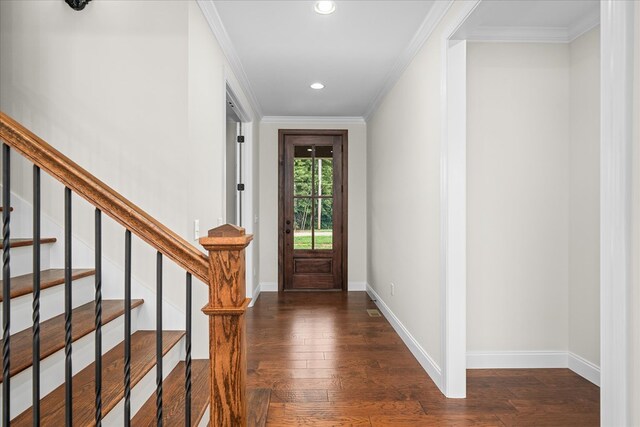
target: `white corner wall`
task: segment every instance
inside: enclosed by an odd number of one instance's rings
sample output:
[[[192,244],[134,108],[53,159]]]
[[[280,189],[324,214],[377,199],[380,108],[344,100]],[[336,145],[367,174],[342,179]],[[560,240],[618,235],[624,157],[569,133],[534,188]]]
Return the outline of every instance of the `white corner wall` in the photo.
[[[78,13],[59,0],[25,1],[0,1],[0,109],[16,119],[164,224],[198,247],[193,235],[193,219],[200,219],[201,233],[217,225],[217,218],[223,217],[224,124],[226,59],[195,1],[95,1]],[[134,237],[133,256],[134,278],[151,289],[155,289],[155,252]],[[124,230],[106,218],[103,226],[104,256],[116,266],[122,267]],[[184,272],[165,259],[165,301],[184,310]],[[74,236],[93,247],[93,209],[78,198],[74,198]],[[63,188],[49,178],[43,178],[43,211],[61,225],[63,210]],[[12,190],[26,200],[31,200],[31,166],[16,160],[12,165]],[[207,318],[198,310],[207,300],[207,288],[196,281],[194,285],[194,337],[208,334]],[[208,357],[207,339],[194,340],[194,358]],[[122,283],[111,283],[115,287],[122,287]]]
[[[600,221],[599,172],[600,125],[599,72],[600,68],[599,31],[597,27],[568,44],[532,43],[468,43],[467,94],[468,117],[467,154],[468,215],[467,340],[470,367],[558,367],[567,366],[594,382],[599,384],[600,336],[599,225]]]
[[[365,123],[324,122],[312,121],[307,122],[282,120],[277,122],[263,121],[260,125],[259,161],[260,191],[259,200],[260,206],[259,233],[260,280],[262,291],[277,291],[278,273],[278,129],[348,129],[348,278],[350,290],[365,290],[367,268],[367,227],[366,223],[367,213],[367,156],[366,137],[367,129]]]
[[[464,2],[454,2],[399,79],[367,121],[367,209],[369,266],[368,281],[380,304],[391,312],[394,326],[438,386],[442,387],[443,339],[442,334],[440,237],[441,153],[442,101],[441,97],[442,43],[443,32],[464,9]],[[395,294],[391,296],[390,285],[395,283]]]
[[[467,258],[467,349],[469,353],[535,352],[540,351],[567,352],[568,346],[569,153],[570,136],[569,121],[569,46],[564,44],[508,43],[471,43],[467,45],[468,58],[467,71]]]
[[[574,355],[597,367],[600,365],[600,167],[600,32],[598,27],[576,39],[569,45],[570,51],[570,127],[571,131],[570,158],[569,243],[569,351]]]

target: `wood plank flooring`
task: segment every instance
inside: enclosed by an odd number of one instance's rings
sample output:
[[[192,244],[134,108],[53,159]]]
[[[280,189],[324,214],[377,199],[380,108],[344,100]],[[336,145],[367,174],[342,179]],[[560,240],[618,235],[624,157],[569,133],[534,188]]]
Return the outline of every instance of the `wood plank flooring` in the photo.
[[[365,310],[376,308],[365,292],[344,293],[263,293],[247,315],[248,355],[248,388],[272,388],[267,421],[268,426],[573,426],[599,426],[599,388],[567,369],[550,369],[468,370],[468,399],[446,399],[418,363],[384,317],[370,317]]]

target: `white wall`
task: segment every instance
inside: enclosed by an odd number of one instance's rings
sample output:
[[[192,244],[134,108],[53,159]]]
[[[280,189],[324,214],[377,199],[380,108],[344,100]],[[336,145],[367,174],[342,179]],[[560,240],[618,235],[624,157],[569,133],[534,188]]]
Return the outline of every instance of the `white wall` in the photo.
[[[366,200],[367,190],[366,127],[364,123],[339,123],[263,122],[260,126],[259,162],[260,190],[259,248],[260,256],[260,282],[273,288],[278,283],[278,129],[348,129],[348,137],[348,277],[349,283],[363,285],[366,281],[367,267],[367,228],[366,224],[367,212],[367,204]]]
[[[597,366],[600,365],[600,196],[599,188],[600,184],[600,30],[596,28],[573,41],[570,45],[570,157],[569,244],[569,351]]]
[[[583,228],[598,218],[598,188],[584,181],[572,189],[572,180],[599,175],[588,165],[594,161],[592,147],[599,140],[597,119],[582,131],[589,134],[587,153],[572,153],[570,102],[589,102],[574,113],[576,122],[600,109],[590,87],[587,93],[578,93],[579,83],[575,82],[575,96],[571,96],[571,49],[570,45],[512,44],[469,44],[468,84],[468,228],[468,346],[470,351],[558,351],[560,355],[569,351],[570,279],[573,292],[591,293],[599,277],[593,266],[571,279],[570,261],[577,263],[598,253],[597,228],[583,237],[588,243],[570,256],[570,245],[576,246],[580,227],[569,229],[571,220]],[[455,2],[367,124],[369,283],[439,370],[442,363],[440,293],[440,161],[442,32],[460,12],[465,2]],[[571,350],[596,364],[592,349],[598,346],[598,329],[574,334]],[[572,315],[576,325],[588,317],[588,324],[598,323],[598,313],[589,309],[598,300],[588,299]],[[579,39],[574,48],[575,74],[588,65],[577,62],[580,52],[598,48]],[[389,282],[396,283],[396,294],[391,297]],[[579,290],[578,282],[587,275],[589,279]],[[598,35],[589,34],[583,39],[591,41]],[[587,80],[596,78],[590,69]],[[576,212],[582,205],[588,212]]]
[[[442,365],[440,267],[440,202],[441,106],[442,32],[461,11],[464,2],[455,2],[419,51],[396,84],[367,121],[367,137],[368,193],[367,208],[369,265],[368,280],[370,285],[389,308],[430,361],[432,372],[439,372]],[[395,296],[390,295],[390,282],[395,283]],[[434,381],[441,381],[435,374]]]
[[[599,220],[599,148],[600,136],[599,65],[599,30],[595,29],[569,44],[501,43],[469,43],[467,77],[468,126],[467,153],[468,217],[467,340],[469,352],[539,351],[569,352],[595,365],[599,366]]]
[[[567,350],[568,318],[568,209],[569,187],[568,176],[569,154],[569,46],[562,44],[468,43],[467,84],[467,269],[467,351],[499,352],[509,351]]]
[[[223,218],[225,87],[226,61],[197,4],[192,1],[94,1],[81,12],[72,11],[63,1],[0,1],[0,108],[173,230],[198,246],[193,237],[193,219],[200,219],[201,233],[217,225],[217,218]],[[134,238],[134,276],[151,289],[155,287],[155,252]],[[165,260],[165,301],[184,308],[184,273]],[[124,230],[110,221],[104,223],[104,255],[116,265],[122,266]],[[78,200],[74,205],[74,235],[93,246],[93,209]],[[43,210],[58,222],[62,222],[62,188],[50,180],[43,180]],[[198,310],[207,300],[206,286],[196,283],[194,287],[194,336],[207,336],[207,318]],[[31,201],[30,165],[13,166],[12,190]],[[195,340],[193,357],[207,357],[207,340]]]

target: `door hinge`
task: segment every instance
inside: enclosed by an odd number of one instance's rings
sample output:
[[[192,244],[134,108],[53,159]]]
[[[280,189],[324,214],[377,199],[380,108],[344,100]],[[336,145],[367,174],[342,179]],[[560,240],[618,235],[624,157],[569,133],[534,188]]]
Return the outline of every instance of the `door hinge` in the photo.
[[[240,143],[244,143],[245,141],[245,137],[243,135],[239,135],[238,137],[237,135],[237,142]]]
[[[245,184],[241,183],[237,185],[237,190],[240,191],[244,191],[245,189]]]

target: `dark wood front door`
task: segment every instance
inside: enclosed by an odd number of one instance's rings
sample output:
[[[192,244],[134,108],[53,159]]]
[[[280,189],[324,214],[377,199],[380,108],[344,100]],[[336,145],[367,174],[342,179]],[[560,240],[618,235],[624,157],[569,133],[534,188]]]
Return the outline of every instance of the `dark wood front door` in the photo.
[[[347,174],[346,161],[347,131],[307,130],[279,130],[280,150],[280,205],[279,274],[280,290],[346,290],[346,252],[347,248],[346,233],[347,208],[346,203],[346,182]]]

